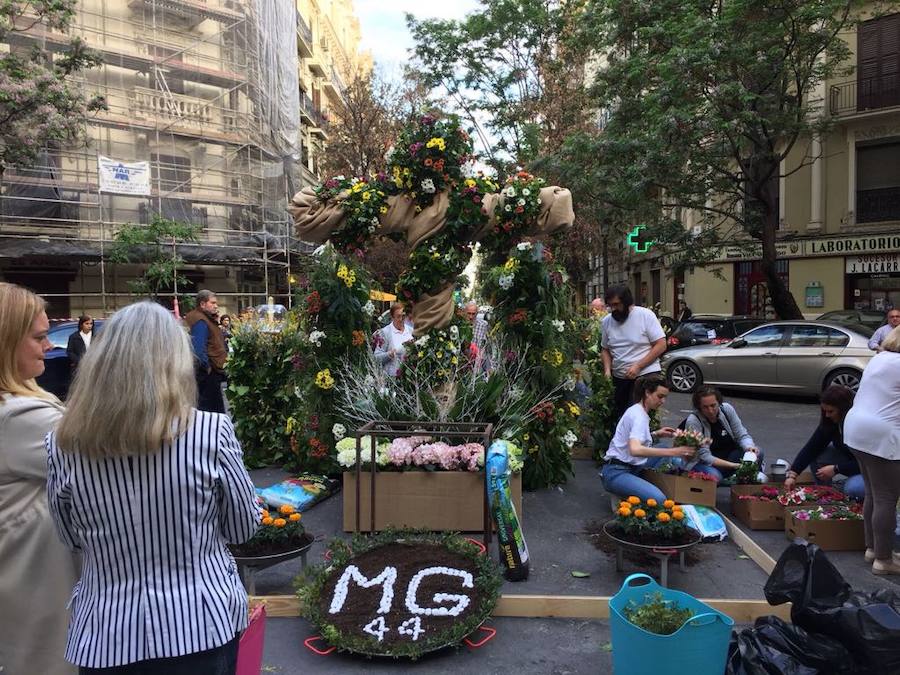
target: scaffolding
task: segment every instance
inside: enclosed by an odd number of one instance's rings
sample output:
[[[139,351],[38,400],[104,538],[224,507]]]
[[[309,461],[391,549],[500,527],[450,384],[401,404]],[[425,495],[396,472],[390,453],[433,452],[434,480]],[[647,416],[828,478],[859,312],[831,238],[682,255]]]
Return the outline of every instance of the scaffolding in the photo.
[[[138,266],[111,265],[105,257],[117,229],[128,223],[148,223],[156,214],[201,227],[200,244],[178,246],[177,251],[191,267],[186,276],[232,299],[230,309],[262,302],[270,295],[289,305],[291,268],[308,250],[294,238],[286,206],[291,195],[314,177],[301,166],[301,116],[297,63],[298,14],[292,0],[82,0],[71,33],[101,54],[103,65],[79,75],[85,93],[104,95],[110,108],[89,120],[87,148],[45,148],[35,166],[7,168],[0,189],[0,274],[8,280],[25,282],[46,296],[57,316],[88,310],[100,314],[132,301],[126,282],[140,273]],[[98,177],[98,154],[124,162],[149,161],[151,172],[151,196],[135,196],[101,192]],[[29,49],[35,42],[54,54],[62,53],[71,37],[37,27],[8,35],[8,49]]]

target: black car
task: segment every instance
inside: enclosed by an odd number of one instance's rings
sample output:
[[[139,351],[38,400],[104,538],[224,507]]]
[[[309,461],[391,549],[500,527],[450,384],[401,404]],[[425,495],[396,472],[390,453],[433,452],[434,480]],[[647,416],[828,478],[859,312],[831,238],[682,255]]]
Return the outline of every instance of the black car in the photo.
[[[676,325],[667,339],[667,352],[687,347],[711,344],[715,345],[731,341],[736,337],[764,323],[765,319],[749,316],[707,315],[697,314]]]
[[[38,385],[63,400],[67,395],[72,375],[70,363],[66,351],[69,337],[78,329],[78,320],[66,320],[62,321],[51,321],[51,326],[48,334],[48,338],[53,346],[45,355],[45,372],[36,379]],[[103,324],[103,319],[94,319],[93,335],[96,336]]]

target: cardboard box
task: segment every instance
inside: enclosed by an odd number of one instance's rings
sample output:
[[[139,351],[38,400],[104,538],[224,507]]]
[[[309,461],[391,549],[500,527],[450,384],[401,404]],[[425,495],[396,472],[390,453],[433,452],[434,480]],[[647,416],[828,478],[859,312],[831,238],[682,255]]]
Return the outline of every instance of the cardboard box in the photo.
[[[408,471],[404,472],[378,472],[376,479],[376,529],[380,530],[390,526],[397,527],[422,528],[439,531],[482,532],[484,528],[484,473],[457,471]],[[355,530],[356,472],[343,472],[343,530],[349,532]],[[370,473],[361,473],[360,500],[360,531],[370,531],[371,520]],[[521,474],[514,474],[510,480],[512,497],[519,520],[523,519]]]
[[[804,507],[794,507],[785,509],[785,521],[784,530],[787,538],[792,541],[798,538],[818,545],[823,551],[858,551],[865,550],[864,525],[863,520],[799,520],[795,518],[794,511]]]
[[[764,501],[742,500],[738,497],[762,494],[763,485],[732,485],[731,490],[731,510],[734,517],[754,530],[783,530],[785,525],[784,506],[776,501]]]
[[[716,507],[716,482],[684,476],[666,474],[650,470],[642,472],[641,477],[658,487],[667,497],[680,504],[704,505],[705,506]]]

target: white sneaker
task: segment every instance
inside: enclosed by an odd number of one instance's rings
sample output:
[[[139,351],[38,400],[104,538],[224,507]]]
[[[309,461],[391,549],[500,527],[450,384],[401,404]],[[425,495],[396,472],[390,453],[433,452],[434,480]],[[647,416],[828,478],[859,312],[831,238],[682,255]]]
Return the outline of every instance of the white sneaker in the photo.
[[[884,562],[875,560],[872,565],[872,572],[876,575],[900,575],[900,561],[894,556],[890,562]]]
[[[875,553],[873,549],[868,549],[868,547],[865,551],[864,558],[866,562],[871,563],[875,561]],[[892,554],[894,562],[900,562],[900,552],[893,552]]]

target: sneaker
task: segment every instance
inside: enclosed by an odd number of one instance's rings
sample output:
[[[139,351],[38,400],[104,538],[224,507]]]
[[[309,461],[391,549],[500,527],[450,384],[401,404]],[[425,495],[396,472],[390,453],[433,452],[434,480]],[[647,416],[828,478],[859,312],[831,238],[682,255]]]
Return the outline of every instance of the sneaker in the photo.
[[[864,555],[864,558],[867,563],[873,563],[875,560],[875,554],[873,549],[869,549],[867,548]],[[893,560],[896,562],[900,562],[900,552],[893,552]]]
[[[884,562],[876,560],[873,562],[872,569],[873,574],[878,575],[900,575],[900,561],[895,556],[891,562]]]

